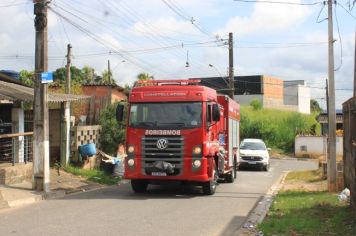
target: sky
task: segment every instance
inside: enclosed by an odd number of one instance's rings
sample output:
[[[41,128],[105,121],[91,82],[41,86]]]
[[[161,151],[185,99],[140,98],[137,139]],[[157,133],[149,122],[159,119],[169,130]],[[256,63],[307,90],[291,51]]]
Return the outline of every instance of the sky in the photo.
[[[72,65],[81,68],[85,66],[93,67],[99,76],[107,68],[109,59],[114,78],[119,86],[132,85],[139,73],[148,73],[156,79],[183,79],[201,77],[225,77],[228,73],[228,50],[227,41],[229,32],[233,32],[234,44],[234,75],[268,75],[284,80],[304,80],[311,89],[311,97],[317,100],[325,109],[325,81],[328,76],[328,40],[327,5],[321,1],[279,0],[282,4],[277,4],[262,0],[255,1],[227,0],[117,0],[53,0],[49,2],[48,28],[49,72],[66,65],[67,43],[72,45]],[[23,69],[34,70],[35,33],[32,0],[0,0],[0,69],[19,71]],[[352,0],[341,0],[334,4],[333,24],[335,64],[336,108],[340,109],[345,101],[352,97],[354,62],[354,53],[356,10]]]

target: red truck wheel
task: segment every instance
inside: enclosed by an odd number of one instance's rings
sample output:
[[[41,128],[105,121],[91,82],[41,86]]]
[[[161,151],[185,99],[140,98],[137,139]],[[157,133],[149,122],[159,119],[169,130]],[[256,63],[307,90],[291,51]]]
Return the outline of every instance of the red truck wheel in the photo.
[[[216,167],[213,170],[213,175],[214,177],[210,181],[203,183],[203,193],[206,195],[213,195],[215,193],[217,185],[218,175],[216,165],[213,165]]]

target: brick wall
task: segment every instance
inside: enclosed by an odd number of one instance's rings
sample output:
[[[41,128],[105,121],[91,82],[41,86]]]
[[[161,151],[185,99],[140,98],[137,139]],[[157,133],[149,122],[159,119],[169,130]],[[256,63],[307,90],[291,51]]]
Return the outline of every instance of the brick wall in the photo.
[[[279,79],[274,78],[269,76],[263,76],[262,79],[262,90],[265,98],[275,99],[280,100],[283,105],[283,81]]]

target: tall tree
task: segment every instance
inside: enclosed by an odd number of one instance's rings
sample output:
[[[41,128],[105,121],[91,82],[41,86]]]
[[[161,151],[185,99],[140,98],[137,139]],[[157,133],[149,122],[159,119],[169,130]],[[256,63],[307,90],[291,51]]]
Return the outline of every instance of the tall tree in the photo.
[[[85,83],[90,83],[95,82],[95,79],[97,75],[96,76],[95,71],[92,67],[86,66],[85,65],[82,69],[83,79]]]
[[[141,73],[137,75],[137,79],[140,80],[154,80],[154,76],[147,73]]]
[[[29,86],[33,87],[34,85],[34,71],[21,70],[20,73],[20,81]]]
[[[321,113],[322,109],[317,101],[313,99],[311,99],[310,102],[310,108],[311,112]]]

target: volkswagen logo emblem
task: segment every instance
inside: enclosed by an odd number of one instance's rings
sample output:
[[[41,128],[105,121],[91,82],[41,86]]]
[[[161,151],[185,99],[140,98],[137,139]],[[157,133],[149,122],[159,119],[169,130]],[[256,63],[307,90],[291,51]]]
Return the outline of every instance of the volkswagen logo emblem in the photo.
[[[164,138],[161,138],[160,140],[159,138],[156,145],[158,149],[163,150],[167,148],[168,146],[168,140]]]

